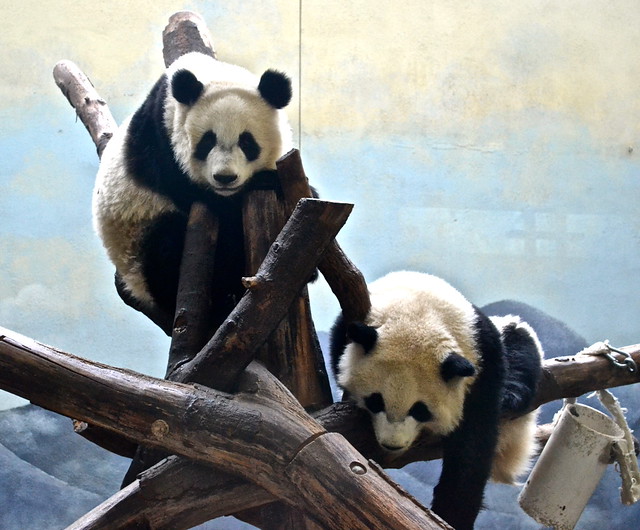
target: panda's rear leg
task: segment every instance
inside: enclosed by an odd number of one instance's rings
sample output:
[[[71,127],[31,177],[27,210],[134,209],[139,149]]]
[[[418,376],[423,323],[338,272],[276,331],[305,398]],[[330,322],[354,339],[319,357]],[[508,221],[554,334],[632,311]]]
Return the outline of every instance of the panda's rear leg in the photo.
[[[162,329],[167,335],[171,335],[175,313],[181,261],[184,244],[187,221],[186,216],[178,212],[171,212],[158,217],[145,231],[139,249],[138,257],[143,277],[152,300],[149,304],[137,302],[137,307],[133,306],[147,316]]]
[[[173,315],[153,304],[146,303],[135,298],[126,287],[124,282],[116,271],[115,276],[115,282],[116,290],[122,300],[128,305],[134,309],[142,313],[165,332],[167,335],[171,336],[173,325]]]
[[[517,316],[509,315],[503,317],[491,317],[492,322],[497,326],[500,332],[505,352],[507,370],[504,387],[502,407],[503,411],[507,411],[515,413],[522,413],[529,408],[536,393],[539,380],[541,376],[541,364],[544,354],[539,340],[533,328]]]

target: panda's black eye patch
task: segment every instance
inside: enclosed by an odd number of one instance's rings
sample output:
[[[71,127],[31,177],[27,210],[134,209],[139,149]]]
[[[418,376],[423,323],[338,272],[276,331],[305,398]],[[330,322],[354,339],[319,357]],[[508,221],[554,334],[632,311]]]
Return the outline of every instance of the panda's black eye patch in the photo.
[[[246,132],[241,133],[239,137],[238,144],[240,148],[249,162],[257,160],[261,153],[261,149],[254,137],[250,132],[244,131]]]
[[[419,422],[427,422],[431,420],[433,416],[426,404],[419,401],[414,404],[409,411],[408,415],[412,417]]]
[[[380,393],[374,393],[364,398],[364,403],[366,407],[371,413],[375,414],[384,411],[385,409],[384,399]]]
[[[202,137],[198,143],[195,150],[194,155],[195,158],[202,161],[205,161],[210,151],[216,146],[217,142],[217,137],[213,131],[207,131]]]

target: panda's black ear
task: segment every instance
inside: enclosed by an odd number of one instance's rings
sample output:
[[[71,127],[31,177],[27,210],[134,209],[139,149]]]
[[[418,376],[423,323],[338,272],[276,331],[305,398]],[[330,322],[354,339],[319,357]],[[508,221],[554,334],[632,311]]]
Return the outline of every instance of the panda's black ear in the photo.
[[[199,98],[204,88],[203,84],[199,81],[193,73],[188,70],[183,69],[176,71],[171,80],[171,88],[173,97],[179,102],[186,105],[193,105]]]
[[[292,90],[291,81],[287,75],[278,71],[270,69],[264,72],[259,81],[258,90],[264,100],[276,109],[280,109],[286,107],[292,99]]]
[[[474,375],[476,371],[474,365],[467,359],[456,353],[451,352],[441,365],[441,375],[444,381],[447,382],[456,377],[469,377]]]
[[[365,354],[368,354],[376,345],[378,338],[378,334],[377,329],[359,322],[353,322],[348,325],[347,332],[347,337],[352,341],[359,344],[363,347]]]

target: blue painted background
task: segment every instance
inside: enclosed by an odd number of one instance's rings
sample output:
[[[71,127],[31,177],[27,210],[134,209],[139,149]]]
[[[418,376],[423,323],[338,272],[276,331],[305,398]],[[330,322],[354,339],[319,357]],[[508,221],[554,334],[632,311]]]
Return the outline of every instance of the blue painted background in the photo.
[[[4,2],[0,14],[13,25],[0,36],[3,49],[0,113],[0,325],[85,357],[161,376],[169,343],[156,329],[120,302],[112,286],[112,268],[91,228],[90,199],[98,162],[92,142],[52,80],[51,70],[58,59],[73,59],[91,78],[119,122],[136,107],[162,70],[161,32],[171,12],[186,8],[199,12],[208,23],[220,58],[259,72],[272,65],[290,73],[298,90],[289,112],[308,175],[324,198],[354,202],[356,207],[338,240],[369,281],[394,268],[420,269],[445,276],[478,305],[508,298],[528,303],[560,319],[591,342],[607,338],[619,345],[638,342],[640,276],[637,203],[640,186],[638,152],[640,105],[636,90],[640,83],[638,4],[634,1],[591,2],[405,2],[401,8],[391,2],[246,2],[215,5],[209,2],[111,2],[108,7],[60,0],[45,4]],[[316,327],[327,331],[339,307],[322,280],[311,291]],[[0,393],[0,409],[21,403],[14,397]]]

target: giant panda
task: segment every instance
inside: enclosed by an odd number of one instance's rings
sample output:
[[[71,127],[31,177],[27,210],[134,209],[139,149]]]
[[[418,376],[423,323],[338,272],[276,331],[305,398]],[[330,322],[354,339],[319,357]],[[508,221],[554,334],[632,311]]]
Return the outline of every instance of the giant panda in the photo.
[[[292,98],[291,81],[284,73],[268,69],[259,79],[244,68],[218,61],[204,54],[193,52],[178,58],[158,80],[140,107],[116,132],[105,148],[97,174],[92,204],[94,226],[116,270],[115,276],[117,291],[126,303],[146,314],[169,335],[173,324],[180,263],[188,214],[192,203],[197,200],[207,203],[217,214],[219,222],[212,296],[216,313],[212,318],[217,326],[224,320],[244,291],[240,280],[245,271],[241,209],[243,192],[274,175],[275,161],[292,147],[291,129],[284,110]]]
[[[434,491],[432,509],[456,529],[472,528],[482,505],[484,488],[490,476],[497,481],[512,483],[527,468],[535,446],[536,412],[530,412],[515,419],[501,420],[501,416],[514,417],[527,411],[535,394],[541,371],[542,347],[533,329],[515,316],[488,318],[459,292],[441,278],[418,272],[401,271],[388,274],[369,285],[372,307],[364,322],[347,322],[339,315],[331,331],[330,349],[332,365],[337,381],[347,396],[369,412],[377,441],[382,448],[392,454],[398,454],[408,449],[423,431],[443,437],[443,466],[439,482]]]

